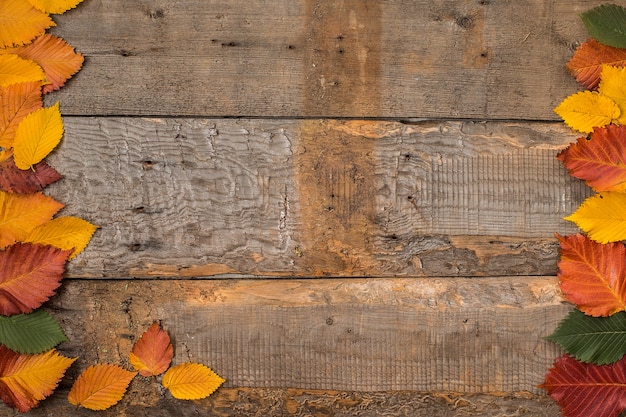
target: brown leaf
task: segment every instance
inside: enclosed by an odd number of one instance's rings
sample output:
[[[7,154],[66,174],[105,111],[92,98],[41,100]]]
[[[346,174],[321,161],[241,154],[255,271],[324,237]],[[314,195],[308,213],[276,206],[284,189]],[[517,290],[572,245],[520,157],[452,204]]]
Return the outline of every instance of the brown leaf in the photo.
[[[8,193],[27,194],[34,193],[42,190],[48,185],[62,178],[58,172],[44,161],[38,163],[28,170],[21,170],[16,167],[12,157],[0,162],[0,191],[10,192]]]

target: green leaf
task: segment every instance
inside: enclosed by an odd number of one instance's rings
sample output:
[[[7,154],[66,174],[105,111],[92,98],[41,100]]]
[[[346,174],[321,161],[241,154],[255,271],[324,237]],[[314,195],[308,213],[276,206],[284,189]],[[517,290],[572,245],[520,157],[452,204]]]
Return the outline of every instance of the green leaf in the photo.
[[[581,18],[589,34],[598,41],[603,44],[619,48],[626,48],[626,8],[612,4],[604,4],[591,9],[581,14]]]
[[[559,325],[557,329],[547,339],[558,344],[569,354],[581,361],[601,365],[611,364],[622,358],[626,353],[626,312],[617,313],[609,317],[589,317],[579,310],[573,310]]]
[[[32,313],[15,315],[8,317],[0,316],[0,342],[13,351],[25,354],[35,354],[42,353],[54,347],[60,343],[68,340],[58,322],[50,315],[46,311],[38,310]]]

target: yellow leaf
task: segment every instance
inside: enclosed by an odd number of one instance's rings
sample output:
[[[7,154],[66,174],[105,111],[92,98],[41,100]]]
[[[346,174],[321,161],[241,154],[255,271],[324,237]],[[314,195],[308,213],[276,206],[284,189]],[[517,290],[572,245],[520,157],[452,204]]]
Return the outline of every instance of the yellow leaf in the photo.
[[[56,25],[49,15],[35,8],[26,0],[4,0],[0,2],[0,47],[7,47],[26,44],[36,37],[44,33],[45,30]]]
[[[40,244],[53,246],[62,250],[75,250],[68,259],[72,259],[85,249],[97,227],[94,225],[82,219],[74,217],[60,217],[49,221],[33,229],[29,236],[23,241],[26,243]]]
[[[137,373],[125,370],[119,366],[111,364],[98,364],[88,368],[77,378],[68,395],[68,399],[71,404],[94,410],[104,410],[114,405],[120,401],[124,395],[128,386]]]
[[[564,100],[555,108],[555,112],[563,119],[565,123],[573,129],[585,133],[591,133],[594,127],[603,127],[619,119],[621,113],[619,107],[612,99],[605,95],[597,92],[584,91],[569,96]]]
[[[185,363],[171,368],[163,375],[162,385],[169,390],[174,398],[188,400],[193,400],[205,398],[212,394],[225,380],[215,373],[209,368],[201,364],[193,363]]]
[[[618,120],[619,124],[626,124],[626,68],[620,68],[608,65],[603,65],[601,74],[601,78],[598,89],[598,92],[607,96],[613,100],[617,104],[620,109],[621,114]]]
[[[77,359],[73,358],[66,358],[53,349],[41,354],[32,355],[15,353],[0,345],[0,385],[4,385],[4,393],[13,405],[20,411],[25,412],[36,406],[38,402],[44,399],[52,393],[67,369]]]
[[[12,148],[16,129],[20,121],[28,114],[33,111],[42,107],[42,97],[41,82],[30,82],[28,83],[13,84],[5,88],[0,87],[0,147],[7,148]]]
[[[0,249],[19,241],[25,240],[30,234],[34,228],[50,220],[55,213],[64,206],[50,197],[46,196],[41,193],[31,194],[12,194],[0,191]]]
[[[26,116],[19,124],[16,131],[13,147],[15,165],[20,169],[25,170],[36,164],[45,158],[59,143],[63,135],[64,129],[59,107],[58,101],[54,106],[46,108],[39,109]]]
[[[52,14],[59,14],[63,13],[68,10],[74,8],[84,0],[29,0],[32,5],[36,8],[44,12]]]
[[[6,87],[12,84],[31,82],[40,82],[45,79],[45,75],[41,67],[32,61],[24,59],[14,54],[2,54],[0,57],[0,87]]]
[[[626,239],[626,193],[608,191],[597,194],[586,199],[575,213],[565,218],[565,219],[573,222],[585,232],[593,240],[603,244],[624,240]]]

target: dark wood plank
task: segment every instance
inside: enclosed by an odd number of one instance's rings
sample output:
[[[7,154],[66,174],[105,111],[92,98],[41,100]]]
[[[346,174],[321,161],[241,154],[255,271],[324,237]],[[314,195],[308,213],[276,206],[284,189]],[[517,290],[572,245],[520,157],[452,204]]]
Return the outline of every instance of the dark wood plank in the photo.
[[[61,100],[64,114],[85,115],[145,115],[307,117],[354,117],[399,118],[404,117],[557,120],[552,108],[577,87],[563,67],[577,45],[588,37],[577,14],[604,2],[599,0],[532,0],[521,2],[462,0],[312,1],[273,0],[264,2],[203,0],[149,0],[140,2],[123,0],[87,0],[78,8],[55,18],[60,25],[52,31],[68,41],[88,57],[84,70],[67,86],[47,100]]]
[[[226,379],[225,387],[291,388],[351,391],[446,391],[470,393],[519,392],[543,393],[538,387],[559,351],[555,345],[544,340],[572,308],[562,302],[556,279],[551,277],[505,277],[466,279],[376,279],[258,280],[68,280],[49,306],[51,312],[61,321],[70,341],[59,348],[67,355],[79,357],[67,375],[71,380],[83,369],[97,362],[119,363],[129,367],[128,355],[136,338],[155,320],[159,320],[172,337],[175,351],[174,363],[192,361],[204,363]]]
[[[121,403],[107,410],[97,412],[99,417],[191,417],[204,416],[223,417],[292,416],[296,417],[323,416],[346,417],[377,417],[383,415],[398,417],[431,417],[435,416],[458,417],[501,417],[506,416],[553,417],[559,415],[558,407],[552,399],[519,393],[499,396],[480,394],[469,395],[447,393],[395,392],[350,392],[285,389],[223,388],[204,401],[182,401],[173,399],[167,395],[159,395],[158,384],[136,380]],[[94,412],[69,405],[66,399],[67,390],[61,390],[26,415],[34,417],[66,416],[83,417],[93,416]],[[7,416],[16,417],[25,415],[10,412]]]
[[[424,122],[413,124],[367,121],[304,120],[87,118],[67,117],[65,140],[50,161],[66,178],[50,188],[50,194],[68,205],[62,214],[82,217],[101,227],[85,252],[69,264],[69,277],[128,277],[241,275],[270,276],[467,276],[555,274],[558,249],[554,233],[572,233],[578,229],[561,218],[572,213],[590,192],[583,182],[572,179],[555,158],[557,152],[576,137],[561,124],[524,123]]]

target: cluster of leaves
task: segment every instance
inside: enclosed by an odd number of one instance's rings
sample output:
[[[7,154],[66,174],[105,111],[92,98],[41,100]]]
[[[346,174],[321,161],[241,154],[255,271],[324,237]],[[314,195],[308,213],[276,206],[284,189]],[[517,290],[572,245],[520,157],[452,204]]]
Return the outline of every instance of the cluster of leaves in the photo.
[[[212,394],[225,380],[220,377],[209,368],[199,363],[184,363],[170,368],[173,355],[173,348],[168,333],[162,329],[158,323],[154,322],[135,344],[129,356],[129,360],[135,371],[129,371],[117,365],[111,364],[97,364],[86,369],[77,379],[68,395],[68,399],[71,404],[94,410],[104,410],[114,405],[122,399],[131,381],[138,373],[145,377],[157,377],[164,373],[161,384],[168,389],[174,398],[188,400],[195,400],[204,398]]]
[[[26,412],[51,394],[74,359],[64,357],[55,350],[56,346],[67,339],[58,322],[40,308],[55,292],[60,285],[66,262],[80,253],[87,245],[96,229],[94,225],[75,217],[53,217],[64,205],[41,193],[46,186],[60,179],[61,175],[43,160],[62,140],[64,129],[58,104],[43,108],[42,95],[60,88],[82,65],[84,57],[61,39],[45,33],[54,23],[49,15],[62,13],[76,6],[81,0],[12,0],[0,2],[0,398],[9,406]]]
[[[608,4],[591,9],[581,15],[584,24],[593,38],[581,45],[566,66],[586,90],[567,97],[555,110],[571,128],[587,134],[559,153],[557,157],[574,177],[584,180],[597,194],[590,197],[567,219],[575,223],[585,233],[559,237],[562,256],[558,264],[560,284],[564,296],[577,307],[560,324],[548,339],[560,345],[567,352],[560,357],[549,371],[542,386],[560,405],[564,414],[569,417],[616,417],[626,406],[626,288],[626,209],[626,8]]]

